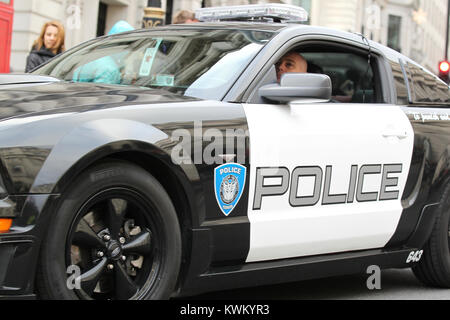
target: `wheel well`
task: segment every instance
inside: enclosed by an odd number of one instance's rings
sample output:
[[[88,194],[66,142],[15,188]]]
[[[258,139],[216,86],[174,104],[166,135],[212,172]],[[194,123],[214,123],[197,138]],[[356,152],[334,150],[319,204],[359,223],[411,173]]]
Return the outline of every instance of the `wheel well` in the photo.
[[[188,201],[185,193],[179,181],[173,172],[161,161],[146,154],[135,152],[124,152],[122,153],[118,153],[96,161],[93,165],[97,164],[106,160],[112,160],[117,159],[132,163],[144,169],[157,179],[164,188],[170,197],[175,208],[176,209],[180,224],[185,227],[191,227],[190,209],[185,205]]]

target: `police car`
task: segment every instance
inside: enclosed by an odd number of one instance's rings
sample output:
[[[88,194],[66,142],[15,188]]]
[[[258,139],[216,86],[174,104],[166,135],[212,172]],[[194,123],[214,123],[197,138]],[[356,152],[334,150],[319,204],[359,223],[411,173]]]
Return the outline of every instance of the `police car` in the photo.
[[[360,35],[300,24],[307,18],[304,10],[298,7],[265,5],[203,9],[196,13],[202,23],[168,26],[132,32],[91,40],[55,58],[29,75],[0,75],[0,296],[17,298],[32,297],[47,299],[165,299],[217,290],[365,272],[372,264],[384,268],[411,268],[423,284],[450,288],[450,134],[449,87],[414,61]],[[275,65],[287,52],[298,52],[308,63],[308,73],[285,73],[278,83]]]

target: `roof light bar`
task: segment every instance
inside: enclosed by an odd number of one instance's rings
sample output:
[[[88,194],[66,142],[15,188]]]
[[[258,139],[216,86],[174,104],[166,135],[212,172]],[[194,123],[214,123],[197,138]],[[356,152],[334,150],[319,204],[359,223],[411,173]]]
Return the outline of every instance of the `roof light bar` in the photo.
[[[204,8],[196,10],[196,18],[200,21],[206,22],[226,20],[235,20],[262,19],[267,18],[303,22],[308,21],[308,14],[306,10],[301,7],[283,4],[257,4],[255,5],[232,6],[222,7],[218,7]]]

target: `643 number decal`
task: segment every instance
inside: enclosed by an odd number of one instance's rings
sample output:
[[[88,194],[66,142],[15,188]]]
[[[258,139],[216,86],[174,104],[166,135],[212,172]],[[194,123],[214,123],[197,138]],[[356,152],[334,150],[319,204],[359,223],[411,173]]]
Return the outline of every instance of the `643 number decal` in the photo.
[[[406,263],[419,262],[423,254],[423,250],[419,250],[421,251],[412,251],[409,255],[406,261]]]

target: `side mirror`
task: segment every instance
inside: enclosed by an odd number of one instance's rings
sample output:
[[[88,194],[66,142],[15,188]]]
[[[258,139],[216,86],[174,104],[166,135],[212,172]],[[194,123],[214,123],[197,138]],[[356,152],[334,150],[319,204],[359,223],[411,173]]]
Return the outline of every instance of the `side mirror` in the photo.
[[[282,76],[280,84],[269,84],[264,86],[259,89],[259,95],[264,98],[278,102],[286,103],[294,101],[302,103],[319,102],[327,102],[331,100],[332,90],[332,85],[331,80],[328,75],[320,74],[298,73],[287,73]]]

